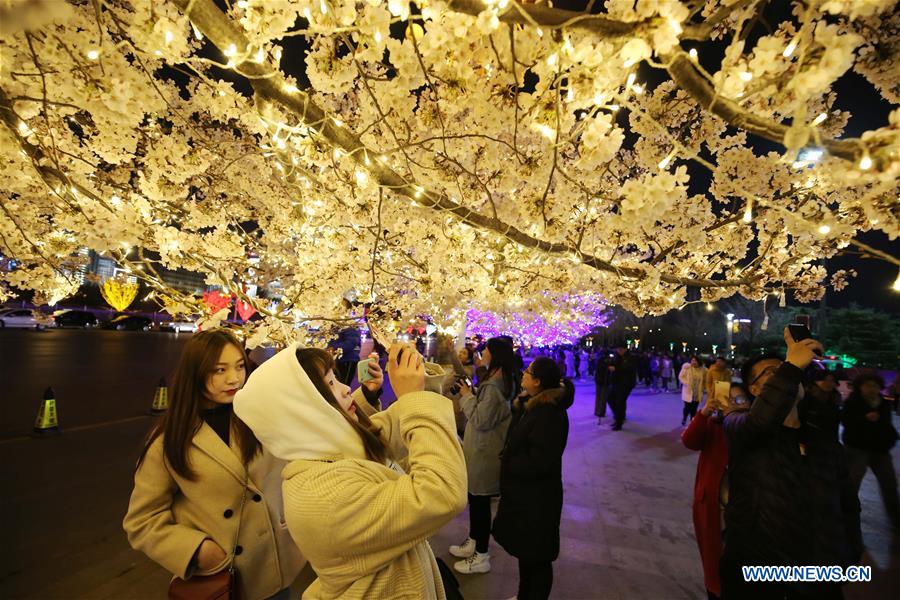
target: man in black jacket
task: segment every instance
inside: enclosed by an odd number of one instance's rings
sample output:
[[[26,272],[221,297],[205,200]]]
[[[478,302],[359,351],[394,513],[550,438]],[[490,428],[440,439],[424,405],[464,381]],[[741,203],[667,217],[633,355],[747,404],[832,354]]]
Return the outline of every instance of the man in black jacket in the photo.
[[[795,342],[786,328],[787,359],[767,356],[748,361],[741,372],[745,390],[752,403],[749,409],[730,413],[723,421],[729,444],[729,463],[728,470],[729,498],[725,513],[725,547],[721,563],[723,600],[779,598],[842,598],[839,584],[766,582],[745,582],[742,566],[765,566],[847,565],[855,563],[861,552],[859,528],[859,504],[852,489],[841,446],[826,433],[825,421],[834,418],[823,405],[804,405],[803,372],[821,349],[819,342],[809,339]]]
[[[616,349],[617,356],[613,359],[613,363],[607,367],[610,377],[612,386],[609,397],[609,403],[615,419],[612,429],[616,431],[621,430],[626,416],[626,410],[627,398],[634,387],[636,382],[636,368],[634,359],[629,353],[625,346],[620,345]]]

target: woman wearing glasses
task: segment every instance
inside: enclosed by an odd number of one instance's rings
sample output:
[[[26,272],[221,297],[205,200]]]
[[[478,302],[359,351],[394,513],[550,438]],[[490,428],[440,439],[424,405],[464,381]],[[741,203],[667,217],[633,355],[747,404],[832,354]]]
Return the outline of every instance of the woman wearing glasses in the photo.
[[[549,597],[553,576],[552,562],[559,556],[559,528],[563,502],[562,457],[566,445],[569,426],[567,411],[574,401],[574,385],[564,378],[555,360],[539,356],[523,373],[522,384],[524,395],[513,401],[513,416],[501,458],[500,490],[501,496],[493,528],[493,536],[500,545],[519,562],[518,600],[545,599]]]

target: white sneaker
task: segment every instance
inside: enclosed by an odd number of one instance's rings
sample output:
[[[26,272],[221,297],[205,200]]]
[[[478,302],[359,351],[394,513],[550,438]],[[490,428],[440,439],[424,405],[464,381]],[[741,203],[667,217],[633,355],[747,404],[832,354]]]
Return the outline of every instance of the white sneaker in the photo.
[[[469,558],[475,553],[476,543],[473,538],[467,537],[463,543],[459,545],[451,545],[449,549],[450,554],[459,558]]]
[[[472,556],[464,560],[456,562],[454,566],[455,570],[464,574],[487,573],[491,570],[489,553],[481,553],[475,552]]]

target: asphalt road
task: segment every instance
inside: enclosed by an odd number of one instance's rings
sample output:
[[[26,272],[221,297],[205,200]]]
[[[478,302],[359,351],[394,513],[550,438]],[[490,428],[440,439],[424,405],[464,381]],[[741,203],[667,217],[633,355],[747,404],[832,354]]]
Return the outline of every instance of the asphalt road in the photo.
[[[63,430],[94,426],[146,414],[150,407],[160,376],[169,380],[177,364],[183,345],[189,334],[93,330],[57,329],[38,331],[19,329],[1,329],[0,334],[0,440],[32,433],[39,404],[47,387],[52,387],[57,401],[60,425]]]

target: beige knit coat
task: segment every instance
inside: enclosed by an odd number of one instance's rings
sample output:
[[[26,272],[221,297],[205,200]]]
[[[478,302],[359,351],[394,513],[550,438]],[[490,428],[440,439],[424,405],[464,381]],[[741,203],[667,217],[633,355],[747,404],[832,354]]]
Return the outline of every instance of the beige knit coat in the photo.
[[[304,594],[303,599],[445,599],[437,564],[426,540],[463,510],[466,504],[467,481],[463,453],[457,438],[452,404],[447,398],[431,392],[416,392],[405,395],[386,410],[371,415],[371,420],[380,427],[392,447],[403,446],[408,453],[408,473],[364,459],[335,457],[319,460],[302,459],[291,462],[283,471],[283,490],[287,523],[294,538],[319,577]]]

